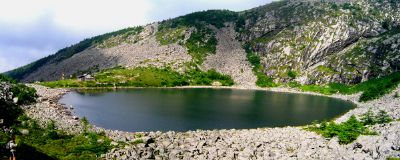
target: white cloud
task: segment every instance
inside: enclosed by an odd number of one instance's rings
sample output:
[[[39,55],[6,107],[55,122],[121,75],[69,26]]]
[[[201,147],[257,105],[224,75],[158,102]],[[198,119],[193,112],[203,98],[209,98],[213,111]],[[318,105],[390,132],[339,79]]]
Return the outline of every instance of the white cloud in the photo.
[[[10,69],[16,67],[14,66],[10,64],[9,65],[8,58],[6,57],[0,57],[0,72],[9,70]]]
[[[228,9],[236,11],[244,10],[270,2],[270,0],[0,0],[0,73],[26,64],[45,56],[52,54],[59,49],[77,42],[85,37],[89,37],[107,32],[113,31],[127,27],[141,25],[198,11],[210,9]]]
[[[52,14],[54,17],[54,22],[62,27],[70,28],[76,31],[85,32],[89,31],[93,32],[107,32],[131,26],[141,25],[146,23],[148,18],[147,15],[152,6],[147,0],[116,0],[112,1],[98,0],[69,0],[67,1],[58,1],[52,5]]]
[[[20,25],[29,25],[40,19],[41,17],[46,16],[50,17],[54,25],[79,33],[93,32],[98,33],[106,32],[131,26],[142,25],[148,22],[148,12],[153,7],[151,1],[143,0],[93,0],[0,0],[0,22],[19,26]]]
[[[31,62],[32,61],[42,58],[44,54],[46,55],[53,53],[57,50],[56,49],[51,47],[37,48],[18,46],[6,46],[0,45],[0,73],[26,64]]]
[[[51,2],[51,0],[38,0],[33,1],[27,0],[29,1],[23,0],[0,0],[0,22],[5,22],[11,24],[23,25],[31,23],[35,21],[39,17],[47,13],[49,8],[49,2]]]

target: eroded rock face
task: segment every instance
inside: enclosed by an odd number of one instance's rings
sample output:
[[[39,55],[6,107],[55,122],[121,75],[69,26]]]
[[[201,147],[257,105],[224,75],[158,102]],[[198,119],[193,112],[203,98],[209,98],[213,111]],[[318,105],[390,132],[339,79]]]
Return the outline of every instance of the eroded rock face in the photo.
[[[398,42],[399,12],[399,2],[389,2],[364,0],[356,1],[332,1],[328,3],[317,1],[304,1],[294,0],[277,2],[274,6],[257,8],[244,14],[252,18],[247,19],[238,38],[251,46],[252,51],[262,55],[265,74],[274,78],[278,82],[286,82],[290,80],[287,74],[290,70],[299,73],[295,80],[303,84],[322,84],[332,82],[337,82],[349,84],[362,82],[368,79],[388,74],[399,70],[399,46]]]
[[[181,68],[185,62],[189,62],[192,58],[187,53],[186,49],[177,44],[165,45],[160,45],[157,41],[154,35],[157,29],[157,24],[146,26],[143,32],[140,33],[141,40],[135,43],[122,43],[114,47],[108,48],[93,47],[86,50],[58,63],[51,63],[40,68],[36,71],[28,75],[23,81],[42,81],[40,80],[48,81],[57,80],[61,78],[63,74],[67,76],[76,74],[80,71],[87,71],[95,68],[99,70],[116,67],[118,66],[131,67],[149,66],[162,67],[169,66],[175,69]]]
[[[218,41],[217,49],[215,54],[211,54],[207,56],[205,62],[203,63],[205,70],[214,69],[219,72],[228,75],[230,75],[237,85],[243,87],[250,88],[255,87],[255,83],[257,79],[253,73],[251,64],[247,60],[246,53],[241,44],[235,39],[236,33],[231,23],[229,26],[221,29],[213,28],[214,32],[216,32],[216,38]]]

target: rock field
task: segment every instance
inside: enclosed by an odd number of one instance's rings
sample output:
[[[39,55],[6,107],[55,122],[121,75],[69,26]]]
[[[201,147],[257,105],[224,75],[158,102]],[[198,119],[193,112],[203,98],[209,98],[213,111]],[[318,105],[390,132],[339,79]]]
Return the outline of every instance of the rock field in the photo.
[[[385,159],[388,157],[400,157],[400,122],[396,121],[391,123],[371,126],[370,129],[375,131],[379,134],[375,136],[360,136],[355,142],[345,145],[339,145],[337,138],[327,139],[313,132],[306,131],[299,127],[267,128],[232,130],[202,130],[183,132],[147,132],[133,133],[118,131],[107,130],[99,127],[93,126],[91,130],[99,132],[103,131],[114,141],[112,144],[116,145],[116,142],[125,142],[126,145],[116,147],[106,154],[100,157],[104,159],[336,159]],[[23,107],[26,113],[31,117],[37,120],[43,125],[51,120],[55,121],[58,127],[72,133],[79,133],[82,128],[80,121],[76,119],[73,114],[73,108],[56,103],[58,99],[69,90],[61,89],[52,89],[36,85],[29,85],[35,88],[40,96],[38,104]],[[341,122],[353,114],[358,115],[365,113],[370,107],[376,111],[381,109],[386,111],[395,119],[400,118],[400,98],[395,98],[396,91],[400,91],[400,87],[395,91],[377,100],[366,103],[360,103],[356,102],[358,95],[352,95],[348,96],[340,95],[331,96],[356,103],[357,107],[335,120]],[[270,89],[270,90],[284,92],[299,92],[290,89],[280,88]],[[134,144],[139,139],[143,140],[144,143]]]

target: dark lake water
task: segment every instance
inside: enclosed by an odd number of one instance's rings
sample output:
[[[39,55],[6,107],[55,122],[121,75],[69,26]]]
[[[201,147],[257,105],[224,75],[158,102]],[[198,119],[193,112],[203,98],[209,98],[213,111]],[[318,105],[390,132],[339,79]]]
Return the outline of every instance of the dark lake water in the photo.
[[[183,131],[201,129],[234,129],[269,127],[302,125],[309,124],[316,120],[329,120],[343,114],[354,107],[352,103],[332,98],[310,95],[282,93],[263,91],[226,89],[167,89],[147,88],[145,89],[93,90],[87,90],[72,92],[60,99],[60,103],[74,106],[74,113],[81,117],[85,116],[92,124],[109,129],[114,129],[126,131]]]

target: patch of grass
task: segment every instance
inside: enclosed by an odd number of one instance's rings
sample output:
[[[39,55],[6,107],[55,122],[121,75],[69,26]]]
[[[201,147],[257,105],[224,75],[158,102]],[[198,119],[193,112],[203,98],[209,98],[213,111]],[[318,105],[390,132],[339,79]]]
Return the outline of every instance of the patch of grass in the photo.
[[[156,37],[159,42],[163,45],[166,45],[178,42],[184,39],[185,37],[185,32],[187,28],[185,27],[181,27],[177,28],[173,28],[175,29],[168,28],[161,30],[156,33]]]
[[[204,60],[204,59],[208,54],[212,54],[216,53],[217,40],[215,37],[215,33],[210,29],[205,27],[201,27],[192,33],[190,37],[185,44],[188,50],[188,52],[193,58],[197,64],[202,64]]]
[[[210,85],[216,81],[220,82],[222,85],[227,86],[233,85],[233,81],[230,76],[220,74],[214,70],[210,70],[206,72],[202,71],[199,69],[195,69],[187,71],[181,74],[169,68],[160,69],[153,67],[140,67],[132,69],[118,68],[105,70],[95,75],[95,81],[80,81],[71,79],[67,80],[63,80],[50,82],[44,82],[40,84],[54,88],[59,87],[63,88],[80,87],[130,87],[128,86],[137,87],[172,87],[176,86],[199,85]]]
[[[379,124],[388,123],[394,120],[383,110],[380,110],[376,115],[372,112],[371,107],[368,111],[361,116],[361,122],[365,125],[370,125]]]
[[[144,140],[142,139],[137,139],[133,141],[132,144],[136,144],[134,145],[144,143]]]
[[[252,64],[253,68],[253,72],[256,76],[257,78],[256,85],[260,87],[276,87],[278,86],[275,82],[274,84],[273,78],[269,77],[263,73],[263,68],[260,61],[261,59],[259,56],[252,52],[246,49],[247,55],[247,60]]]
[[[96,42],[96,45],[101,48],[111,48],[119,45],[123,43],[136,43],[138,40],[138,38],[133,36],[137,35],[141,32],[142,32],[144,28],[140,26],[141,27],[134,27],[128,28],[112,35],[103,40]]]
[[[352,94],[362,92],[359,101],[363,102],[379,98],[388,93],[392,91],[399,85],[400,81],[400,72],[396,72],[386,76],[369,80],[355,85],[347,85],[336,83],[331,83],[327,85],[323,86],[315,85],[304,85],[297,87],[304,91],[318,92],[319,93],[328,95],[333,94],[339,93],[344,94]]]
[[[273,81],[273,78],[269,77],[263,73],[261,72],[257,72],[256,74],[257,78],[256,85],[260,87],[275,87],[279,86]]]
[[[347,144],[352,142],[357,139],[359,135],[370,135],[374,133],[370,131],[364,126],[364,124],[360,121],[353,115],[345,122],[338,124],[334,122],[329,122],[324,121],[320,124],[315,123],[311,126],[307,128],[306,129],[306,130],[313,131],[327,138],[338,137],[340,145],[341,144]]]
[[[213,69],[209,70],[206,72],[204,72],[199,69],[188,70],[184,75],[185,81],[187,81],[189,85],[211,85],[214,81],[218,81],[219,82],[224,86],[230,86],[234,84],[234,82],[230,76],[224,75],[219,73],[215,70]]]
[[[330,68],[326,66],[321,65],[317,67],[317,71],[325,73],[330,75],[333,74],[338,73],[336,71],[331,68]]]
[[[60,130],[57,130],[54,123],[49,123],[47,127],[44,129],[32,124],[36,124],[37,123],[30,119],[22,122],[21,125],[16,126],[15,128],[20,129],[29,129],[29,135],[16,135],[16,141],[18,144],[17,150],[20,155],[24,155],[24,152],[28,152],[28,147],[34,149],[39,152],[43,153],[52,158],[57,159],[63,159],[67,160],[71,159],[95,159],[102,154],[106,153],[111,148],[110,144],[111,140],[107,137],[101,134],[89,132],[83,134],[75,135],[69,135]]]

